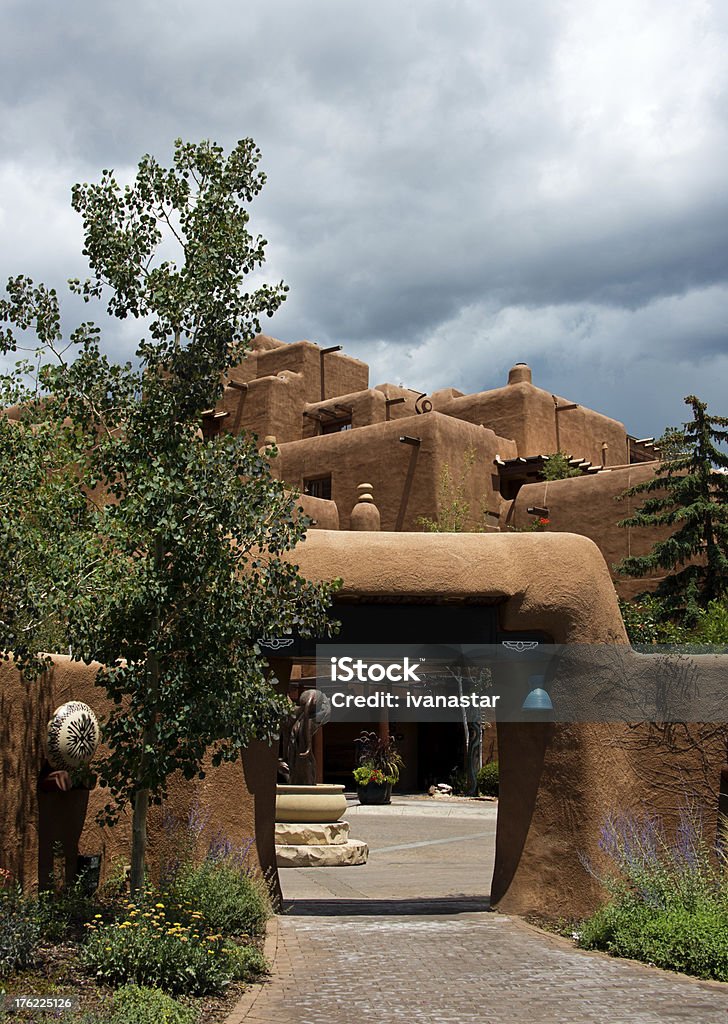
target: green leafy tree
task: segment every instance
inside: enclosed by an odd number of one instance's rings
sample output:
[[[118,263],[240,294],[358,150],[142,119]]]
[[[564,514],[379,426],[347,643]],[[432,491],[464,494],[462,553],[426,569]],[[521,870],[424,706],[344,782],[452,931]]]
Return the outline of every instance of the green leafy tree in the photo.
[[[663,433],[655,443],[655,447],[658,451],[661,462],[666,462],[678,457],[682,457],[689,453],[689,443],[685,435],[684,429],[676,427],[667,427]]]
[[[92,521],[88,501],[78,486],[77,462],[79,434],[72,426],[57,419],[47,401],[39,401],[37,374],[32,363],[23,358],[0,377],[0,551],[0,650],[5,661],[12,656],[29,678],[33,678],[48,665],[48,658],[39,652],[65,649],[68,645],[67,604],[61,592],[72,561],[71,550]],[[22,278],[9,282],[7,299],[0,299],[0,324],[8,324],[15,310],[24,312],[17,318],[22,329],[33,331],[39,343],[49,349],[56,347],[59,333],[56,295],[42,286],[36,288]],[[17,348],[11,328],[0,326],[0,350],[9,351]]]
[[[643,577],[659,568],[670,573],[660,583],[655,594],[664,602],[665,613],[678,617],[686,626],[698,622],[701,609],[728,594],[728,474],[728,455],[718,447],[728,441],[728,418],[707,415],[707,405],[693,395],[684,400],[692,409],[693,419],[684,425],[685,451],[662,462],[652,478],[627,490],[622,497],[648,495],[641,507],[632,515],[619,523],[623,527],[672,527],[674,532],[666,539],[655,543],[648,555],[627,557],[617,566],[618,572],[633,577]]]
[[[442,533],[465,533],[471,510],[471,504],[467,497],[467,491],[470,486],[477,456],[476,448],[470,444],[463,453],[463,467],[459,477],[454,477],[449,464],[445,463],[441,470],[438,482],[438,515],[435,519],[421,515],[417,521],[425,532]],[[485,505],[485,493],[481,502],[481,519],[485,519],[486,512]],[[481,527],[472,532],[480,532]]]
[[[571,466],[567,455],[563,452],[559,451],[548,456],[548,460],[544,464],[541,471],[543,479],[550,481],[575,477],[583,475],[580,470]]]
[[[85,323],[71,336],[72,359],[61,346],[55,293],[45,293],[54,325],[51,340],[39,330],[28,301],[35,288],[24,278],[11,282],[4,311],[6,351],[18,345],[18,335],[35,327],[40,363],[37,381],[49,414],[73,427],[76,489],[86,498],[90,519],[65,551],[67,567],[57,591],[68,601],[67,632],[75,658],[102,663],[98,679],[114,707],[103,727],[110,752],[99,768],[101,784],[110,788],[109,822],[128,804],[133,805],[132,888],[143,885],[148,805],[163,800],[173,772],[192,779],[210,754],[214,765],[233,758],[254,738],[273,738],[289,703],[274,690],[258,639],[292,631],[325,633],[330,587],[303,580],[288,553],[304,535],[307,523],[249,436],[203,435],[200,416],[220,399],[225,371],[238,361],[260,326],[259,315],[271,315],[284,299],[285,285],[246,288],[246,277],[263,263],[265,241],[249,234],[247,205],[263,187],[258,150],[250,139],[241,141],[226,159],[219,145],[176,143],[173,166],[165,169],[148,155],[141,160],[134,183],[121,187],[110,170],[102,173],[100,183],[74,186],[72,205],[83,216],[85,247],[93,277],[70,286],[87,301],[102,298],[111,317],[136,317],[147,335],[138,346],[136,365],[114,365],[101,353],[98,328]]]

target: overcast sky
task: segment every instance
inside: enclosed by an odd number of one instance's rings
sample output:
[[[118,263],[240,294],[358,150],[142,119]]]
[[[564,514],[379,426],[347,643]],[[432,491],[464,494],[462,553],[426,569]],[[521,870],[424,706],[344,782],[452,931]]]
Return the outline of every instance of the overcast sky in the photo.
[[[623,420],[630,432],[643,437],[684,419],[683,397],[694,391],[717,413],[728,414],[728,6],[699,0],[403,0],[270,0],[265,4],[212,0],[201,3],[4,0],[0,104],[0,280],[21,272],[57,285],[83,272],[78,218],[70,209],[70,185],[112,167],[126,175],[146,151],[168,162],[174,138],[212,138],[228,147],[248,135],[261,147],[268,184],[253,208],[253,228],[269,239],[267,276],[290,284],[288,301],[264,328],[282,339],[337,344],[370,363],[372,384],[387,380],[429,391],[449,384],[471,392],[503,384],[509,366],[523,359],[533,366],[535,383]],[[140,332],[128,323],[108,335],[116,355],[131,355]]]

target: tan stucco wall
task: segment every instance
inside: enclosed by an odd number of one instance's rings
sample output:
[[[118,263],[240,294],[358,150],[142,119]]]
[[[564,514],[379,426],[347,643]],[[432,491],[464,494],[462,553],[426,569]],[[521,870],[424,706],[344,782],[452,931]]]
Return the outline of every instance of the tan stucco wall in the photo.
[[[599,413],[581,406],[558,413],[559,423],[558,444],[553,396],[548,392],[523,380],[494,390],[449,399],[442,391],[432,396],[434,409],[447,415],[490,427],[501,436],[515,439],[519,456],[525,457],[542,454],[550,454],[560,449],[573,457],[586,459],[596,465],[601,465],[602,443],[608,443],[607,465],[623,465],[628,459],[626,431],[623,424]],[[571,404],[570,400],[558,398],[559,405]]]
[[[357,501],[357,486],[364,482],[373,484],[374,499],[380,511],[382,530],[420,530],[419,517],[438,518],[441,501],[440,482],[446,466],[454,480],[465,479],[464,497],[471,507],[466,528],[473,529],[482,524],[481,508],[498,513],[501,509],[500,493],[495,490],[498,482],[493,460],[498,453],[508,458],[516,454],[514,443],[496,436],[491,430],[443,416],[435,412],[281,445],[279,457],[272,462],[272,471],[291,486],[301,489],[305,478],[332,474],[332,498],[338,506],[341,530],[348,530],[350,513]],[[465,452],[472,446],[476,456],[472,470],[463,478]],[[421,439],[419,447],[401,443],[399,439],[403,434]]]
[[[671,726],[592,724],[498,724],[498,743],[501,783],[492,902],[501,910],[520,914],[535,913],[552,918],[585,916],[605,898],[603,892],[584,866],[583,859],[600,864],[599,835],[606,814],[617,810],[664,813],[668,828],[673,827],[685,795],[694,795],[703,809],[708,839],[715,833],[719,771],[724,759],[723,730],[710,726]],[[500,621],[504,629],[543,631],[558,643],[626,645],[627,640],[607,566],[596,546],[588,539],[567,534],[458,535],[316,533],[295,551],[296,560],[305,574],[314,580],[343,576],[342,599],[451,601],[500,599]],[[714,664],[718,682],[726,671],[726,658]]]
[[[417,395],[409,390],[391,385],[381,385],[377,387],[336,397],[335,403],[351,409],[352,429],[386,421],[405,418],[416,415],[415,402]],[[303,415],[303,438],[315,437],[321,433],[320,426],[326,426],[326,417],[321,425],[311,416]],[[308,403],[304,406],[304,413],[316,414],[323,408],[338,412],[339,416],[345,416],[345,408],[333,410],[334,403],[330,398],[322,402]],[[391,405],[387,416],[387,399],[401,398],[405,400]]]
[[[107,704],[104,692],[93,684],[98,666],[88,666],[56,654],[52,669],[35,682],[26,682],[10,661],[0,663],[0,865],[9,868],[25,885],[33,887],[51,869],[53,842],[62,842],[70,865],[75,865],[76,854],[102,854],[104,875],[119,863],[129,863],[130,837],[130,813],[125,813],[113,829],[101,828],[94,817],[107,803],[106,791],[97,786],[93,791],[73,790],[67,793],[38,793],[37,782],[45,759],[44,738],[46,727],[55,707],[74,698],[88,703],[102,721]],[[148,860],[153,872],[175,852],[175,839],[164,823],[164,816],[185,822],[193,806],[208,820],[201,840],[203,845],[218,832],[227,836],[235,845],[243,846],[256,836],[255,806],[251,793],[258,784],[259,769],[265,758],[258,751],[246,753],[245,776],[240,762],[214,768],[207,764],[205,779],[192,782],[174,778],[165,808],[150,808]],[[253,844],[250,854],[252,866],[259,866],[257,848]]]
[[[608,472],[556,481],[535,483],[522,486],[505,520],[507,525],[522,528],[533,524],[533,517],[526,512],[528,507],[544,507],[549,509],[549,531],[569,532],[588,537],[598,545],[611,571],[620,596],[627,599],[651,587],[646,580],[635,580],[618,576],[613,570],[613,566],[629,555],[647,554],[655,542],[669,535],[669,530],[626,528],[617,525],[620,520],[626,518],[643,503],[646,495],[617,500],[629,487],[652,478],[657,462],[624,467]],[[651,578],[654,584],[664,574],[660,571]]]
[[[324,375],[324,399],[364,390],[368,387],[368,365],[342,352],[330,352],[322,356],[322,348],[309,341],[303,340],[283,346],[276,346],[267,350],[258,349],[244,360],[230,373],[238,381],[248,381],[258,377],[275,376],[286,370],[303,376],[305,400],[311,402],[321,401],[321,366],[323,357]]]
[[[262,441],[265,436],[274,435],[278,441],[295,440],[301,438],[302,424],[301,410],[306,400],[306,387],[303,375],[282,370],[279,375],[257,378],[249,381],[246,390],[240,390],[229,386],[224,389],[222,401],[217,408],[229,414],[222,422],[222,430],[235,434],[245,431],[253,433]]]

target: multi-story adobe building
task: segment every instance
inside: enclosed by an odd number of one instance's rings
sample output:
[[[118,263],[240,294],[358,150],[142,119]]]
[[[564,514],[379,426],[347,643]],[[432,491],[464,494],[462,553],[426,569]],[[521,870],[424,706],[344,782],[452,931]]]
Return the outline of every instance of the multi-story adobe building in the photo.
[[[581,534],[596,542],[613,573],[619,594],[627,598],[646,587],[644,581],[619,579],[612,567],[626,555],[646,553],[657,535],[617,526],[630,512],[630,502],[618,500],[628,487],[653,475],[658,454],[651,439],[632,438],[621,422],[536,386],[526,363],[514,364],[503,386],[469,395],[447,386],[428,395],[407,387],[385,383],[370,388],[368,365],[344,353],[339,346],[324,349],[306,340],[290,344],[259,334],[247,358],[230,372],[221,403],[205,415],[205,431],[253,432],[264,446],[278,449],[271,461],[273,473],[299,492],[315,528],[346,530],[418,531],[456,519],[462,531],[500,531],[538,529]],[[436,738],[426,725],[396,727],[407,766],[402,787],[414,789],[445,779],[458,762],[459,729],[442,725]],[[323,780],[351,782],[357,725],[329,724],[318,736],[319,763]],[[546,482],[542,467],[556,451],[565,453],[580,475]]]

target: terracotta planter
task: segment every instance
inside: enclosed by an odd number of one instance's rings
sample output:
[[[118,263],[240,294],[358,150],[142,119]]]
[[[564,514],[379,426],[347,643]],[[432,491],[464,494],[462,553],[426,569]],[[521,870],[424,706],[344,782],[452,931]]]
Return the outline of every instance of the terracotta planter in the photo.
[[[392,783],[376,783],[370,781],[366,786],[358,786],[357,791],[358,799],[361,804],[376,805],[385,805],[391,803],[391,799]]]
[[[347,807],[343,785],[321,784],[312,786],[294,785],[276,785],[276,821],[284,823],[328,823],[337,821],[344,813]]]

